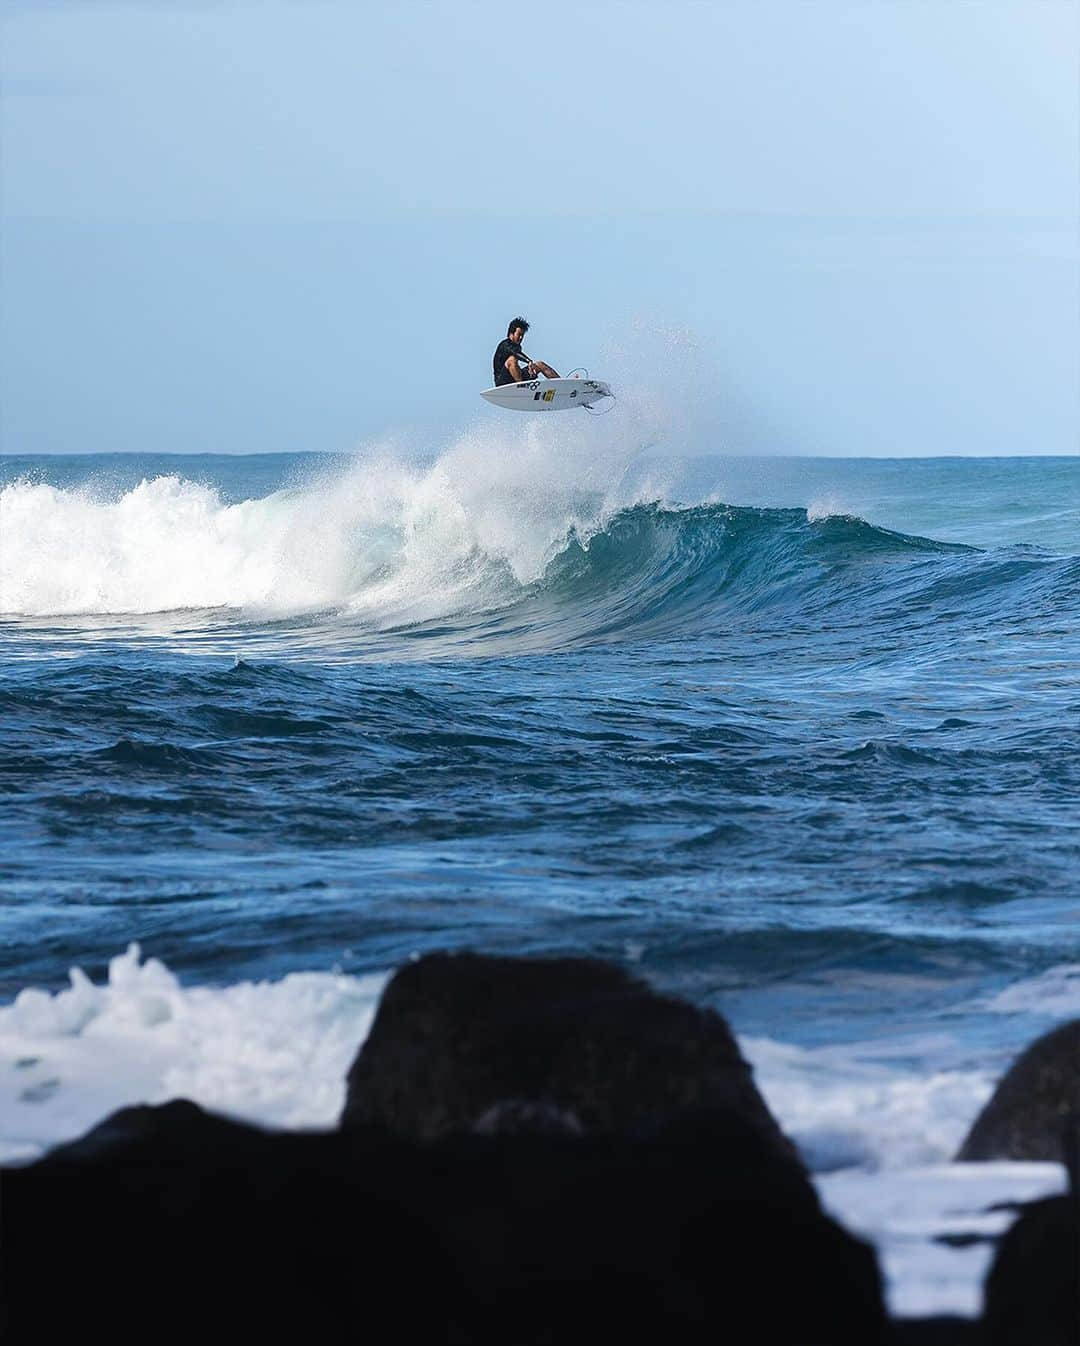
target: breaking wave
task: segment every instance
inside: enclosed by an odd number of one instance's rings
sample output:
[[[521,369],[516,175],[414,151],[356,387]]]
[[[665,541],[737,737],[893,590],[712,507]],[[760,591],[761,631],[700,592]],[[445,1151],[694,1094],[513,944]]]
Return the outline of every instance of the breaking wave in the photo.
[[[668,502],[663,484],[640,474],[629,488],[625,455],[598,452],[574,473],[543,438],[527,434],[511,455],[494,442],[464,442],[427,466],[375,454],[261,498],[230,501],[214,486],[176,475],[155,476],[112,496],[21,479],[0,491],[0,613],[30,619],[201,613],[204,624],[311,628],[438,639],[449,645],[494,640],[518,648],[547,648],[587,640],[650,637],[742,620],[840,624],[874,618],[902,621],[927,608],[966,619],[1016,603],[1042,610],[1078,590],[1078,561],[1018,547],[989,552],[886,530],[855,517],[803,510]]]

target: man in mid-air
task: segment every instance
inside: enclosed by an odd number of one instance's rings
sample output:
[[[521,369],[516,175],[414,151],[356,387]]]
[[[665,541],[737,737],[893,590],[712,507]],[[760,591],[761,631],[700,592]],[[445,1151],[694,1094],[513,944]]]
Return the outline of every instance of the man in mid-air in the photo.
[[[498,386],[535,379],[540,375],[550,378],[560,378],[556,371],[542,361],[532,360],[522,353],[521,342],[529,328],[528,322],[523,317],[514,317],[508,325],[507,336],[496,348],[493,359],[494,384]]]

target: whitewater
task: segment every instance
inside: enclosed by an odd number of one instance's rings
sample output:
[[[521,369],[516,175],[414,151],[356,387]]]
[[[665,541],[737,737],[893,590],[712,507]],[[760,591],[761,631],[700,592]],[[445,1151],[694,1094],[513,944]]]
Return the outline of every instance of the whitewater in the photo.
[[[32,472],[5,485],[0,501],[6,532],[0,612],[28,615],[144,613],[222,607],[272,616],[332,609],[406,618],[416,610],[435,613],[535,581],[571,533],[588,539],[627,497],[619,492],[627,471],[621,442],[531,422],[513,437],[495,427],[473,429],[428,462],[414,462],[389,448],[373,449],[354,461],[310,457],[288,485],[255,499],[231,499],[218,481],[173,473],[150,476],[110,492],[93,477],[68,490],[37,479]]]
[[[1012,1216],[990,1206],[1062,1188],[1057,1165],[951,1163],[968,1127],[1013,1055],[1047,1027],[1080,1013],[1080,685],[1080,458],[737,459],[662,408],[632,401],[599,423],[483,421],[437,444],[372,446],[357,455],[84,455],[0,458],[0,696],[6,749],[0,761],[0,1160],[23,1163],[125,1103],[181,1097],[277,1127],[333,1125],[348,1068],[392,969],[430,949],[598,954],[727,1016],[769,1103],[808,1161],[827,1206],[880,1247],[894,1312],[977,1311],[990,1242],[939,1243],[940,1235],[994,1235]]]

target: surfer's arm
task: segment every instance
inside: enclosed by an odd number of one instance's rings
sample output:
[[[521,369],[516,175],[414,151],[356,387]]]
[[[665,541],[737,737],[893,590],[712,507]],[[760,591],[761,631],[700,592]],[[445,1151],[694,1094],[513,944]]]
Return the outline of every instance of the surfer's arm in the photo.
[[[515,381],[519,382],[523,381],[523,375],[518,364],[516,356],[509,356],[505,362],[505,367]]]

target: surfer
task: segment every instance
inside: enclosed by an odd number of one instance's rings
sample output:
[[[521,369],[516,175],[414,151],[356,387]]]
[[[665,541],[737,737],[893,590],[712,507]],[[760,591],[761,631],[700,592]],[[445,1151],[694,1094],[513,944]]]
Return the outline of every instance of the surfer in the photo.
[[[523,317],[514,317],[508,325],[507,336],[496,348],[493,359],[493,370],[495,387],[533,379],[541,375],[550,379],[556,379],[560,377],[556,371],[544,362],[531,359],[522,352],[521,342],[529,328],[528,322]]]

